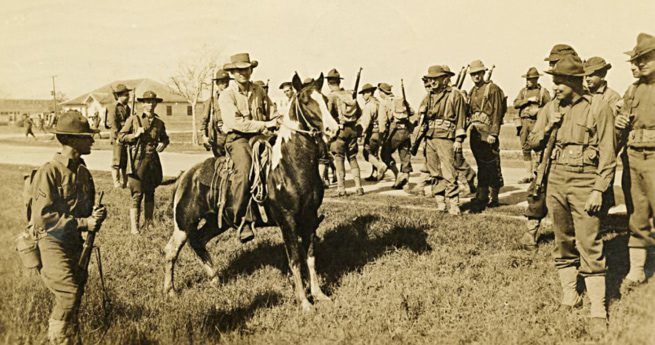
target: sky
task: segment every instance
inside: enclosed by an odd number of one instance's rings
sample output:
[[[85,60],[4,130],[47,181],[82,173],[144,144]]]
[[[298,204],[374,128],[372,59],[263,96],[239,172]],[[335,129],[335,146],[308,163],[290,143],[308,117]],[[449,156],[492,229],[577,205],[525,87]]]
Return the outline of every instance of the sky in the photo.
[[[488,66],[495,65],[493,79],[505,91],[511,102],[525,82],[521,77],[531,65],[542,71],[548,67],[544,60],[553,44],[570,43],[583,58],[602,56],[613,65],[608,76],[609,85],[622,94],[632,80],[624,52],[633,48],[639,32],[655,33],[655,1],[529,1],[473,1],[469,0],[447,1],[262,1],[247,0],[235,1],[136,1],[0,0],[0,97],[27,98],[49,98],[52,85],[51,75],[56,75],[56,88],[72,98],[115,80],[139,78],[149,78],[165,82],[175,73],[181,61],[195,61],[200,54],[215,54],[222,64],[234,53],[247,52],[259,62],[252,79],[271,80],[271,97],[281,97],[277,86],[298,71],[301,77],[316,77],[336,66],[344,78],[343,85],[348,89],[353,87],[357,68],[362,67],[362,83],[388,82],[394,86],[393,92],[400,95],[400,79],[403,78],[410,102],[418,102],[423,92],[421,79],[430,65],[446,64],[456,71],[473,60],[480,59]],[[550,77],[546,74],[540,82],[550,87]],[[465,89],[472,84],[468,78]]]

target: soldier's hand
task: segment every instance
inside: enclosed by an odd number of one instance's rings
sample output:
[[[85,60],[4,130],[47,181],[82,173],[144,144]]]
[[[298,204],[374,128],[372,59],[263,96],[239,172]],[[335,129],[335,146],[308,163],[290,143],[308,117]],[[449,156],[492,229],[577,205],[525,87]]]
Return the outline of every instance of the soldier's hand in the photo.
[[[488,135],[487,138],[487,142],[492,145],[496,143],[497,139],[496,136],[492,135]]]
[[[101,222],[105,220],[107,216],[107,210],[105,206],[103,205],[99,206],[96,206],[93,211],[92,216],[94,218]]]
[[[277,120],[269,120],[271,121],[266,121],[265,124],[266,129],[276,129],[278,126]]]
[[[585,210],[587,213],[591,215],[596,214],[601,210],[602,204],[602,193],[599,191],[596,190],[592,191],[587,200],[585,206]]]
[[[454,152],[458,153],[462,151],[462,142],[456,140],[453,145],[453,148]]]
[[[158,143],[157,147],[156,148],[157,152],[161,152],[165,149],[167,145],[164,143]]]
[[[620,114],[616,116],[615,121],[615,127],[618,129],[626,129],[630,124],[630,117],[624,114]]]
[[[145,133],[145,129],[142,127],[138,127],[135,131],[134,135],[138,137],[139,136],[144,133]]]

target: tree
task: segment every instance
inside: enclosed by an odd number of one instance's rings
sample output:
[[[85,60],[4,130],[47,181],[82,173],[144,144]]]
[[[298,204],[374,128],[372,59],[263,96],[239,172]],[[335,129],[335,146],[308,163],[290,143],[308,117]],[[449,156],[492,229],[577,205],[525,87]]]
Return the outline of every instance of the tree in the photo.
[[[185,98],[190,104],[192,111],[192,136],[193,144],[199,145],[198,136],[196,111],[198,103],[203,95],[205,90],[210,86],[212,75],[217,67],[216,60],[216,54],[207,53],[202,51],[191,55],[193,56],[179,62],[176,74],[170,78],[170,87]]]

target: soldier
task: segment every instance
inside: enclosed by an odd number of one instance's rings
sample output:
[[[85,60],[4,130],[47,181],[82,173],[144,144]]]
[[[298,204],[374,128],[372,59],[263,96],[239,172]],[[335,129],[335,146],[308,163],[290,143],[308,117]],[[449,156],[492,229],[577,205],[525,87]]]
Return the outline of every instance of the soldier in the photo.
[[[523,151],[523,159],[526,171],[526,176],[518,181],[520,183],[529,183],[533,180],[536,161],[532,161],[532,151],[524,147],[528,135],[533,128],[536,118],[538,112],[546,103],[550,101],[550,93],[537,82],[541,75],[535,67],[530,67],[526,74],[522,76],[526,81],[526,86],[521,89],[514,102],[514,106],[519,112],[519,118],[520,122],[517,131]]]
[[[432,179],[438,182],[433,184],[432,193],[436,196],[438,210],[443,211],[447,209],[450,214],[460,215],[459,198],[458,174],[454,163],[455,152],[462,150],[462,143],[466,136],[465,126],[466,118],[466,109],[465,100],[460,93],[448,85],[447,78],[453,76],[452,72],[445,70],[442,65],[430,66],[424,78],[431,80],[431,90],[426,96],[424,102],[426,108],[423,109],[429,128],[426,134],[426,163]],[[445,202],[448,197],[448,208]]]
[[[78,321],[78,313],[86,280],[84,272],[78,265],[83,247],[82,231],[98,231],[107,214],[105,207],[94,207],[95,189],[93,179],[81,156],[90,154],[95,131],[91,129],[86,118],[76,111],[68,111],[61,116],[54,131],[56,138],[62,146],[61,152],[56,154],[52,160],[39,168],[32,181],[31,190],[32,201],[30,223],[31,235],[37,239],[41,262],[40,276],[48,289],[55,295],[54,304],[48,323],[48,337],[51,344],[81,344]]]
[[[478,169],[478,180],[477,193],[470,209],[474,212],[480,212],[488,206],[495,207],[499,205],[498,195],[503,183],[500,160],[499,135],[502,119],[506,110],[505,97],[502,90],[493,82],[485,80],[485,73],[487,69],[479,59],[470,63],[469,73],[474,84],[469,94],[470,98],[471,121],[470,144]]]
[[[607,314],[605,303],[605,274],[606,268],[602,239],[600,235],[600,217],[603,201],[602,194],[610,188],[616,165],[615,138],[613,129],[614,117],[609,105],[599,96],[586,94],[583,85],[584,70],[580,57],[569,55],[561,58],[550,72],[557,90],[556,98],[540,110],[536,124],[528,139],[528,145],[537,151],[544,148],[551,131],[556,130],[555,148],[547,181],[546,204],[553,217],[553,230],[555,234],[555,262],[562,288],[562,306],[566,308],[580,307],[583,299],[576,288],[578,272],[583,276],[591,304],[590,327],[592,335],[606,330]]]
[[[118,134],[119,141],[125,145],[129,145],[129,164],[128,183],[132,200],[130,211],[129,210],[131,234],[140,234],[140,221],[141,205],[143,201],[144,227],[147,231],[153,219],[155,201],[154,196],[155,190],[161,183],[163,179],[163,173],[159,154],[169,145],[169,140],[164,123],[155,112],[157,104],[163,101],[152,91],[145,91],[142,98],[137,98],[138,102],[143,103],[143,114],[130,116]]]
[[[615,113],[616,114],[618,103],[621,98],[620,94],[608,86],[605,79],[607,72],[613,66],[600,57],[592,57],[585,61],[584,62],[584,68],[587,75],[585,78],[588,90],[592,94],[599,94],[610,106]]]
[[[254,238],[254,233],[251,227],[255,220],[250,211],[250,199],[249,176],[252,163],[252,152],[249,140],[256,135],[272,130],[277,127],[277,120],[269,120],[270,114],[264,113],[266,103],[271,103],[263,88],[250,81],[253,70],[259,65],[256,60],[251,61],[248,53],[240,53],[231,56],[230,62],[224,65],[224,69],[230,73],[235,82],[222,92],[219,97],[218,102],[222,118],[224,123],[223,128],[227,135],[225,148],[234,163],[234,174],[231,181],[231,195],[235,198],[233,202],[234,208],[230,210],[234,224],[238,226],[238,236],[242,243],[248,242]]]
[[[113,94],[116,101],[115,105],[108,107],[105,122],[105,127],[110,130],[110,142],[113,147],[113,153],[111,173],[115,188],[126,188],[128,180],[127,177],[127,147],[118,140],[118,134],[133,111],[128,104],[130,97],[130,90],[123,84],[118,84],[113,89]]]
[[[282,117],[288,114],[289,107],[295,94],[293,87],[291,82],[284,82],[280,84],[279,89],[283,91],[284,97],[278,102],[277,107],[278,112]]]
[[[536,187],[533,182],[528,188],[528,207],[525,214],[527,218],[526,226],[527,228],[520,241],[522,246],[526,249],[531,250],[536,248],[538,244],[539,232],[541,221],[547,215],[547,211],[544,199],[535,198],[530,196]],[[563,57],[569,55],[578,56],[575,50],[570,46],[566,44],[557,44],[552,47],[549,56],[543,60],[548,62],[551,69]],[[537,163],[538,167],[542,162],[544,157],[540,157]],[[557,93],[557,86],[553,86],[554,93]],[[528,146],[525,150],[529,149],[529,145],[525,144]],[[536,114],[538,118],[540,113]]]
[[[36,137],[33,131],[34,122],[28,114],[23,114],[23,125],[25,129],[25,135],[26,139],[29,138],[29,134],[30,135],[35,139],[37,138]]]
[[[352,96],[351,92],[346,91],[340,86],[341,78],[339,73],[336,69],[332,69],[328,73],[326,78],[330,92],[328,96],[328,108],[331,113],[339,123],[340,130],[337,136],[330,144],[330,151],[334,158],[334,163],[336,168],[338,195],[343,196],[347,195],[345,188],[345,160],[347,159],[350,166],[357,193],[359,195],[363,195],[364,191],[361,184],[360,167],[356,158],[358,150],[358,146],[357,139],[360,134],[358,127],[357,122],[361,114],[361,110],[357,102]]]
[[[655,106],[653,102],[655,98],[655,37],[641,32],[637,38],[636,48],[629,52],[631,62],[637,67],[639,80],[629,87],[624,97],[624,104],[616,120],[616,127],[624,137],[627,133],[627,150],[626,160],[628,164],[629,173],[624,183],[629,182],[629,191],[632,207],[628,209],[629,227],[632,233],[628,243],[630,263],[630,270],[623,283],[621,289],[623,294],[646,281],[644,270],[647,257],[647,248],[653,245],[651,221],[655,204]]]
[[[394,97],[388,137],[381,150],[381,157],[383,161],[394,173],[396,177],[392,189],[402,189],[409,181],[409,176],[412,171],[410,150],[411,146],[410,138],[411,132],[411,127],[410,116],[407,112],[404,98],[395,98]],[[400,172],[396,166],[396,163],[392,155],[396,150],[400,159]]]
[[[368,83],[362,86],[362,88],[359,92],[364,100],[364,105],[362,111],[362,115],[360,119],[360,123],[364,133],[364,148],[368,153],[368,159],[372,166],[371,176],[366,178],[367,181],[381,181],[384,177],[387,167],[379,158],[380,147],[383,141],[386,130],[386,114],[382,113],[384,111],[374,94],[376,87]],[[373,175],[377,169],[377,178]]]
[[[212,80],[216,85],[215,93],[210,100],[203,118],[201,125],[201,130],[203,133],[203,140],[209,147],[215,157],[225,156],[225,144],[226,136],[222,129],[223,123],[218,105],[218,99],[221,92],[227,88],[231,79],[228,73],[224,69],[219,69]]]

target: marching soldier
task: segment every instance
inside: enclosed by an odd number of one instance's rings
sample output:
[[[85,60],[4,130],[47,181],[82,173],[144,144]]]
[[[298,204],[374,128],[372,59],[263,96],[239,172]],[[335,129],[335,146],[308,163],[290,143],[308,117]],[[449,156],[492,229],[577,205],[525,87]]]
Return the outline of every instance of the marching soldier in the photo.
[[[330,144],[330,151],[333,155],[336,168],[338,195],[343,196],[347,195],[345,189],[345,161],[348,160],[358,196],[363,195],[364,191],[361,184],[360,168],[356,158],[358,150],[358,146],[357,139],[360,133],[357,127],[357,122],[361,114],[361,110],[350,92],[346,91],[340,86],[341,78],[339,73],[336,69],[332,69],[328,73],[326,77],[330,93],[328,95],[328,109],[338,122],[340,127],[339,133],[336,137]]]
[[[411,134],[411,129],[410,114],[408,114],[404,99],[397,97],[392,100],[391,117],[388,137],[381,150],[381,157],[383,161],[396,176],[394,184],[392,186],[393,189],[402,189],[409,181],[409,176],[412,171],[410,150],[411,146],[410,138]],[[400,160],[400,172],[396,166],[396,163],[392,155],[397,150]]]
[[[454,163],[455,152],[462,150],[462,144],[466,135],[465,127],[466,117],[466,109],[465,100],[460,93],[448,85],[447,78],[453,75],[452,72],[444,70],[443,66],[436,65],[430,67],[424,78],[431,80],[431,90],[425,98],[425,113],[429,128],[426,134],[426,163],[432,179],[436,179],[437,183],[433,184],[432,193],[436,196],[438,210],[445,211],[447,207],[449,214],[460,215],[459,200],[459,187],[457,182],[458,174]],[[448,198],[448,208],[446,204],[446,198]],[[444,183],[439,183],[442,178]]]
[[[367,177],[366,180],[371,181],[375,180],[379,181],[383,180],[387,167],[379,158],[380,147],[386,134],[386,114],[374,94],[377,87],[367,83],[362,88],[359,92],[364,100],[364,104],[360,121],[364,134],[364,148],[368,153],[368,159],[372,166],[371,176]],[[377,170],[377,177],[373,177],[373,173]]]
[[[528,196],[528,207],[525,214],[527,218],[526,226],[527,228],[520,241],[522,246],[526,249],[531,250],[537,248],[539,236],[539,231],[542,219],[546,217],[548,212],[544,200]],[[557,44],[552,47],[548,57],[543,60],[548,62],[551,69],[562,57],[570,55],[574,56],[578,56],[575,50],[570,46],[566,44]],[[532,183],[528,189],[528,194],[531,194],[536,186]],[[544,157],[540,157],[537,166],[543,162]],[[524,150],[531,149],[526,142]],[[553,87],[554,95],[557,91],[557,86]],[[537,113],[537,122],[540,113]]]
[[[105,127],[110,130],[110,141],[113,147],[112,166],[111,173],[115,188],[126,188],[128,183],[127,174],[127,162],[128,158],[127,151],[127,147],[119,141],[118,134],[131,114],[132,110],[128,104],[130,97],[130,90],[123,84],[118,84],[113,90],[113,94],[116,101],[114,105],[107,108],[107,115],[105,119]]]
[[[552,75],[557,90],[555,99],[542,108],[534,128],[528,138],[528,145],[537,151],[544,148],[552,131],[556,131],[554,155],[542,159],[552,159],[547,185],[546,204],[553,217],[553,230],[555,234],[555,263],[562,288],[561,306],[569,308],[581,307],[582,298],[577,289],[577,274],[583,275],[591,304],[590,327],[592,336],[606,329],[607,315],[605,300],[605,274],[606,268],[602,239],[600,235],[600,218],[603,201],[602,194],[610,188],[616,165],[615,138],[613,129],[614,117],[609,105],[599,96],[586,94],[583,85],[584,70],[580,57],[569,55],[561,58],[548,73]]]
[[[212,80],[215,84],[216,88],[215,95],[213,95],[206,109],[201,125],[201,130],[204,136],[203,141],[208,144],[215,158],[216,157],[225,156],[225,144],[226,136],[222,129],[223,123],[218,105],[218,99],[221,92],[227,88],[231,79],[228,73],[224,69],[219,69]]]
[[[498,206],[498,196],[500,188],[504,185],[500,163],[499,132],[506,107],[504,94],[500,88],[492,82],[485,80],[485,73],[487,69],[479,59],[470,63],[469,73],[474,84],[470,92],[471,125],[470,140],[471,149],[478,167],[478,182],[477,193],[472,206],[472,211],[477,212],[484,210],[487,206],[492,207]]]
[[[41,262],[40,276],[48,289],[55,295],[54,304],[48,323],[48,337],[51,344],[82,344],[79,333],[78,314],[86,280],[83,269],[78,266],[83,247],[82,232],[97,231],[108,214],[104,206],[94,208],[95,190],[94,181],[81,156],[90,154],[95,131],[91,129],[86,118],[76,111],[69,111],[61,115],[54,131],[56,138],[62,146],[61,152],[56,154],[52,160],[39,168],[32,181],[31,193],[32,197],[30,225],[33,237],[37,239]]]
[[[226,134],[226,150],[234,163],[234,172],[231,185],[231,194],[235,199],[232,204],[236,206],[231,210],[233,221],[238,227],[238,235],[242,244],[255,238],[251,227],[255,220],[250,210],[250,199],[249,176],[252,163],[252,154],[249,139],[259,134],[264,133],[277,127],[277,120],[269,120],[270,114],[264,112],[266,103],[270,101],[263,88],[250,81],[253,70],[259,63],[255,60],[251,61],[248,53],[240,53],[231,56],[230,62],[224,65],[224,69],[230,73],[234,82],[220,94],[218,102],[223,122],[223,127]]]
[[[143,103],[143,114],[130,116],[118,134],[120,142],[125,145],[129,145],[128,185],[131,193],[132,203],[129,211],[131,234],[139,234],[141,205],[143,203],[145,229],[148,229],[152,222],[153,218],[155,201],[154,196],[155,190],[161,183],[163,179],[162,167],[159,155],[169,144],[169,140],[164,123],[155,112],[157,104],[163,101],[152,91],[145,91],[142,98],[137,98],[138,102]]]
[[[599,94],[609,104],[611,108],[616,114],[618,102],[622,99],[619,93],[609,87],[605,78],[608,71],[613,66],[600,57],[592,57],[584,62],[584,68],[587,75],[585,78],[588,90],[592,94]]]
[[[520,123],[517,129],[517,134],[519,135],[520,143],[523,148],[523,159],[526,171],[526,177],[519,180],[519,183],[530,183],[533,179],[533,175],[536,168],[532,158],[532,150],[526,149],[524,146],[530,131],[533,129],[537,114],[542,107],[550,100],[550,93],[537,82],[541,75],[535,67],[530,67],[526,74],[522,76],[526,81],[526,86],[522,88],[514,102],[514,106],[519,112]]]
[[[636,47],[629,53],[631,62],[637,67],[639,80],[629,87],[624,97],[624,104],[616,120],[616,127],[624,137],[627,133],[627,148],[626,160],[628,164],[629,173],[624,183],[629,182],[629,191],[632,207],[628,209],[629,227],[632,233],[628,243],[630,263],[630,270],[622,285],[621,290],[623,294],[646,281],[644,270],[647,257],[647,248],[653,245],[651,221],[655,207],[655,104],[653,100],[655,96],[655,37],[642,33],[638,35]]]

